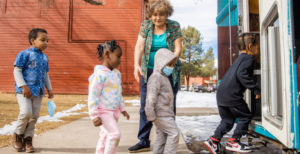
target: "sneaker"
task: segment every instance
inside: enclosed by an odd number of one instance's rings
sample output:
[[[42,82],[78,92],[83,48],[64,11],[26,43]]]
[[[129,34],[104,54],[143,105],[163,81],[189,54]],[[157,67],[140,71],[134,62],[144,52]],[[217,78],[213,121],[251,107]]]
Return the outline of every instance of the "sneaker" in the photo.
[[[234,152],[247,153],[252,152],[252,151],[249,146],[248,146],[245,144],[241,143],[239,139],[231,138],[230,138],[226,144],[226,150],[232,151]]]
[[[137,144],[129,148],[128,149],[130,153],[132,153],[145,152],[150,151],[150,146],[146,146],[138,144]]]
[[[208,151],[213,154],[217,154],[220,150],[220,140],[217,139],[213,137],[210,137],[206,142],[205,140],[204,144]]]

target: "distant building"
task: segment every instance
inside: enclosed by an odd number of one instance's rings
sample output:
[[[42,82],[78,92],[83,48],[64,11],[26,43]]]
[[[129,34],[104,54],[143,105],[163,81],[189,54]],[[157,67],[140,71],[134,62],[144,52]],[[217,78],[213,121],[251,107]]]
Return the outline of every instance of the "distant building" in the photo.
[[[190,77],[189,82],[189,86],[197,85],[196,86],[202,85],[205,86],[211,85],[215,85],[217,84],[217,80],[216,77]],[[187,82],[185,77],[184,84],[186,86],[187,86]]]
[[[98,44],[108,40],[117,40],[123,50],[122,62],[119,68],[122,74],[124,94],[137,94],[139,91],[139,85],[134,79],[133,73],[134,57],[134,49],[143,15],[144,0],[105,0],[104,6],[97,5],[93,5],[82,0],[1,0],[0,6],[0,92],[14,92],[13,64],[18,53],[24,49],[29,48],[28,37],[28,32],[33,28],[37,27],[46,29],[49,34],[50,40],[48,48],[45,52],[49,56],[50,76],[53,87],[54,93],[79,94],[88,94],[88,78],[93,72],[93,67],[99,63],[96,56],[96,49]]]

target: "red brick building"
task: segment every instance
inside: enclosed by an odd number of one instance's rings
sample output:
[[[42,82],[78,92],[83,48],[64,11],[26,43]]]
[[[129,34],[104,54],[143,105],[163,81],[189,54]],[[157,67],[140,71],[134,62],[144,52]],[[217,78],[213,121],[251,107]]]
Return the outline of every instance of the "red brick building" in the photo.
[[[105,2],[103,6],[97,5],[93,5],[82,0],[0,0],[0,82],[0,92],[14,92],[13,64],[17,55],[21,50],[29,48],[28,37],[28,32],[33,28],[39,27],[47,30],[50,39],[47,50],[44,52],[49,56],[50,74],[51,82],[55,93],[82,94],[87,94],[88,90],[88,77],[93,71],[93,67],[99,63],[95,54],[98,43],[102,43],[107,40],[117,40],[123,50],[122,60],[119,69],[122,74],[124,94],[136,94],[139,90],[139,85],[134,79],[133,74],[134,52],[134,48],[139,30],[140,24],[143,18],[143,0],[102,0]]]
[[[189,82],[189,86],[192,86],[193,84],[206,86],[211,85],[216,85],[217,83],[217,81],[215,77],[190,77]],[[187,81],[185,77],[184,80],[184,85],[187,86]]]

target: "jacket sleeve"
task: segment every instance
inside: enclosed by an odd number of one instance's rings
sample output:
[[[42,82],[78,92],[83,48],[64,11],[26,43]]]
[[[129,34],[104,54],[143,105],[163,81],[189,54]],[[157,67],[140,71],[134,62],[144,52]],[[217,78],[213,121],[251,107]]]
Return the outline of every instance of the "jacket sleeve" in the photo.
[[[147,118],[148,121],[152,121],[156,119],[155,107],[157,103],[157,99],[159,92],[160,87],[160,83],[159,79],[155,76],[150,76],[150,77],[147,84],[147,93],[146,100],[145,111]]]
[[[123,97],[121,97],[120,104],[120,112],[126,111],[125,110],[125,103]]]
[[[125,111],[125,104],[122,94],[123,90],[122,86],[122,82],[121,84],[122,80],[121,74],[122,73],[118,72],[118,76],[120,81],[120,86],[119,84],[120,88],[120,91],[119,92],[121,96],[120,101],[120,110],[121,112]]]
[[[125,103],[123,98],[122,93],[123,90],[121,84],[120,86],[120,96],[121,94],[120,103],[120,112],[126,111],[125,110]]]
[[[143,21],[141,24],[139,32],[140,33],[138,34],[144,38],[146,38],[145,25],[146,27],[146,21]]]
[[[180,24],[178,22],[174,21],[174,33],[173,31],[174,35],[174,40],[175,40],[180,37],[182,37],[182,32],[181,31]]]
[[[250,72],[253,72],[253,66],[254,60],[255,59],[251,58],[246,60],[242,62],[238,68],[237,73],[237,77],[241,84],[245,87],[249,89],[254,92],[255,95],[260,94],[260,90],[258,84],[255,82],[253,74]]]
[[[17,87],[19,87],[19,88],[25,85],[26,85],[26,83],[23,77],[22,70],[22,68],[16,66],[15,68],[14,66],[14,72],[13,72]]]
[[[90,119],[92,120],[97,117],[99,116],[98,114],[98,110],[99,102],[100,104],[99,98],[101,94],[102,88],[103,90],[104,82],[103,77],[94,73],[90,78],[89,81],[89,85],[88,102],[88,108]]]
[[[52,86],[50,80],[49,73],[46,73],[45,80],[45,86],[48,91],[51,90],[52,90]]]

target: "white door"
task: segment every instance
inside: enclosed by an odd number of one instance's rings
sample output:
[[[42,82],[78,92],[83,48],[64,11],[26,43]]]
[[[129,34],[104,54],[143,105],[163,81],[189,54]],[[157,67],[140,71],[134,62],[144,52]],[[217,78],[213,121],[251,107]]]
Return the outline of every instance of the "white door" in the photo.
[[[291,98],[290,65],[291,61],[290,54],[288,47],[287,18],[287,6],[288,4],[286,0],[259,0],[260,19],[261,49],[261,60],[262,102],[262,126],[266,129],[283,144],[288,147],[291,147],[289,136],[290,120],[290,113],[289,113]]]

